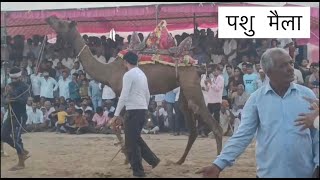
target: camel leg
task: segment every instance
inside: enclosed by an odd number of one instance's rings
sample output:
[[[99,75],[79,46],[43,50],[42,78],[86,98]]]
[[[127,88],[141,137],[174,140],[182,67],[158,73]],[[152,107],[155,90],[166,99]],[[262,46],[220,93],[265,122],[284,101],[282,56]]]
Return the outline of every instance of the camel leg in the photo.
[[[215,137],[216,142],[217,146],[217,154],[219,155],[222,149],[222,142],[223,132],[221,127],[217,121],[213,118],[205,104],[200,84],[200,79],[195,70],[193,74],[190,70],[189,70],[183,68],[179,69],[179,78],[181,90],[182,93],[183,91],[183,96],[187,102],[189,112],[190,111],[191,111],[198,116],[199,116],[199,120],[203,121],[212,130]],[[186,122],[190,122],[191,120],[186,119]]]
[[[179,99],[180,107],[180,108],[184,116],[185,121],[187,126],[189,129],[189,133],[188,142],[185,150],[182,156],[178,162],[176,163],[180,165],[184,163],[187,156],[190,150],[198,135],[198,134],[195,121],[193,112],[188,109],[188,104],[186,99],[181,90]]]

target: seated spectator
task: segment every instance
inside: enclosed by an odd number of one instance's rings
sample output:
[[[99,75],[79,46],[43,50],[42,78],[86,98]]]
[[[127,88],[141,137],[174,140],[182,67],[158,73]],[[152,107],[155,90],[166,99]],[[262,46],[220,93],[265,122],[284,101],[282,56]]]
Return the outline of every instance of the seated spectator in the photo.
[[[224,100],[222,102],[220,114],[220,126],[222,127],[223,131],[223,135],[232,135],[233,126],[232,126],[234,119],[234,117],[232,113],[229,108],[229,104],[228,101]]]
[[[33,101],[34,101],[32,97],[28,97],[26,107],[26,113],[29,114],[27,113],[32,111],[32,105]]]
[[[45,108],[44,121],[45,125],[46,123],[46,127],[54,127],[57,120],[53,115],[52,117],[52,113],[54,113],[56,111],[54,107],[53,108],[50,101],[47,101],[44,104],[44,106],[40,106]]]
[[[247,94],[244,90],[244,86],[241,84],[239,84],[237,88],[237,92],[233,94],[232,98],[233,106],[232,104],[233,110],[234,112],[238,111],[238,110],[243,108],[250,95]]]
[[[147,116],[147,122],[145,122],[145,125],[143,129],[142,130],[143,133],[147,134],[151,133],[156,134],[158,133],[160,129],[158,124],[158,120],[156,116],[157,105],[155,101],[151,101],[149,106],[149,110]]]
[[[65,99],[65,97],[61,96],[59,99],[59,104],[64,106],[65,107],[69,106],[68,105]]]
[[[104,107],[103,108],[105,116],[108,116],[109,113],[114,113],[115,111],[115,107],[113,106],[113,102],[110,100],[106,100],[104,103]]]
[[[77,109],[75,114],[74,117],[74,125],[72,126],[66,126],[68,132],[72,134],[74,133],[78,134],[82,134],[87,133],[89,129],[89,125],[87,121],[83,115],[83,111],[81,109]]]
[[[95,127],[95,123],[92,121],[93,117],[93,112],[90,110],[88,110],[84,112],[84,116],[88,122],[89,124],[90,129],[91,127],[94,128]],[[90,132],[96,132],[94,131],[96,130],[92,131]]]
[[[26,124],[26,130],[29,132],[40,132],[44,130],[46,126],[43,119],[44,118],[43,113],[40,109],[37,109],[37,104],[38,103],[34,102],[32,104],[32,111],[29,111],[27,115],[28,116]]]
[[[84,112],[88,110],[93,111],[92,107],[88,106],[88,102],[89,103],[87,99],[86,98],[82,100],[81,107],[76,108],[78,107],[75,108],[78,109],[82,109],[83,113]]]
[[[106,117],[103,111],[103,108],[101,107],[97,107],[97,110],[94,116],[93,117],[92,121],[95,123],[95,129],[97,133],[109,134],[113,131],[108,127],[108,119],[109,119],[107,115]]]
[[[166,110],[166,102],[164,101],[163,100],[162,105],[157,106],[156,113],[157,121],[158,119],[159,127],[161,132],[165,132],[169,131],[169,125],[168,114]]]
[[[59,109],[60,110],[56,113],[51,114],[58,117],[58,120],[56,124],[56,133],[66,132],[66,123],[67,117],[72,117],[75,115],[69,115],[65,110],[63,106],[60,106]]]

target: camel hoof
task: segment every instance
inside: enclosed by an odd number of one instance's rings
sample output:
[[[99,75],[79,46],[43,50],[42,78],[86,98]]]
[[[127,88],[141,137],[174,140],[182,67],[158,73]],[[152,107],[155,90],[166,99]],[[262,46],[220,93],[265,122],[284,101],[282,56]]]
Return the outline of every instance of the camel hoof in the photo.
[[[180,160],[174,164],[181,165],[185,162],[181,160]]]

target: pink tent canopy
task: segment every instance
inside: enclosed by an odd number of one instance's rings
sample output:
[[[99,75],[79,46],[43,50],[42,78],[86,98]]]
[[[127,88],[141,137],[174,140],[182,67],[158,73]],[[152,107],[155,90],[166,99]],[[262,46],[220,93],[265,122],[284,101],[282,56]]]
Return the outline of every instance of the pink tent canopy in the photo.
[[[168,29],[172,31],[193,28],[194,16],[195,15],[197,24],[202,28],[213,28],[217,27],[218,6],[258,6],[253,4],[243,3],[216,4],[208,3],[196,3],[194,4],[158,5],[158,8],[154,5],[143,6],[102,8],[80,9],[60,10],[32,11],[19,11],[1,12],[1,28],[6,27],[8,34],[12,36],[20,34],[25,35],[26,38],[30,37],[35,34],[45,35],[54,33],[52,29],[45,23],[44,19],[52,15],[55,15],[60,18],[74,20],[78,22],[78,30],[82,33],[104,33],[108,32],[113,28],[119,32],[127,32],[134,31],[145,32],[152,31],[156,25],[156,19],[158,13],[158,20],[166,20],[168,24]],[[319,8],[311,8],[311,17],[312,21],[311,26],[311,38],[306,40],[301,40],[302,43],[308,42],[319,45]]]

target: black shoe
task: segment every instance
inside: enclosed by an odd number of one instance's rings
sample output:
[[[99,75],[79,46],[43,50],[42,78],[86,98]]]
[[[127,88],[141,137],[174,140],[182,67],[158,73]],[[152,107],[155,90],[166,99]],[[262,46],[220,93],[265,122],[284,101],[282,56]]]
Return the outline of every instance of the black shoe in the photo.
[[[152,165],[152,169],[153,169],[160,163],[160,159],[157,159],[154,165]]]
[[[133,172],[133,176],[138,177],[145,177],[146,176],[144,172],[142,171],[138,171],[140,172]]]

